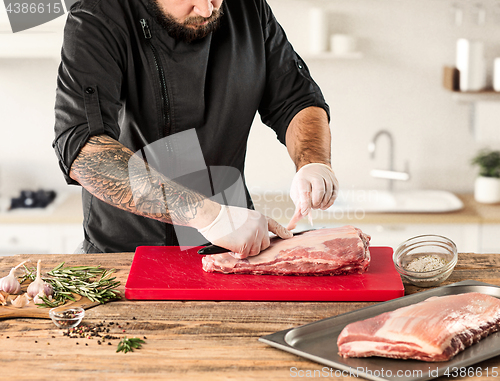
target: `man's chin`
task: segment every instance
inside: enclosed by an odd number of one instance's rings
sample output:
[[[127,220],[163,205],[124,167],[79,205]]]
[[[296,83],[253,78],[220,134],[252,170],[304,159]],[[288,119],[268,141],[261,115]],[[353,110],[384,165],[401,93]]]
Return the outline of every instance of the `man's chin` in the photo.
[[[157,21],[169,34],[170,36],[179,41],[190,43],[202,39],[206,37],[218,28],[221,18],[223,14],[222,7],[214,11],[211,17],[205,19],[198,17],[191,18],[186,20],[188,22],[179,22],[171,15],[163,11],[157,0],[148,0],[147,4],[150,11],[154,14]]]
[[[167,30],[171,36],[178,40],[180,40],[188,43],[205,38],[218,28],[219,24],[219,19],[215,19],[215,20],[198,24],[183,24],[171,25]]]
[[[195,25],[185,25],[184,27],[189,30],[196,32],[197,31],[203,30],[206,24],[199,24]]]
[[[206,27],[208,24],[213,23],[217,23],[218,20],[216,19],[214,20],[206,20],[201,22],[195,23],[196,22],[185,24],[187,23],[182,24],[183,26],[194,29],[198,29]]]

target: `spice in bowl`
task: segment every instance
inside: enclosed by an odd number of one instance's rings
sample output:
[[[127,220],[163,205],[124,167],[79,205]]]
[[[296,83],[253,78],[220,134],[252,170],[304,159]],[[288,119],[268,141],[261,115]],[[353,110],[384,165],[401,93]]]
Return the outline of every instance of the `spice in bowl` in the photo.
[[[406,263],[405,269],[409,271],[418,272],[423,272],[434,271],[446,265],[449,262],[436,255],[425,255],[412,259],[407,265]]]
[[[78,326],[81,322],[85,314],[85,309],[78,307],[74,308],[64,309],[58,308],[54,308],[49,311],[49,315],[54,323],[57,327],[66,329],[72,328]]]
[[[411,238],[399,245],[394,252],[393,259],[395,267],[399,274],[405,279],[414,285],[420,287],[430,287],[438,285],[447,279],[451,274],[454,268],[457,263],[458,257],[456,245],[449,239],[445,237],[436,235],[424,235]]]

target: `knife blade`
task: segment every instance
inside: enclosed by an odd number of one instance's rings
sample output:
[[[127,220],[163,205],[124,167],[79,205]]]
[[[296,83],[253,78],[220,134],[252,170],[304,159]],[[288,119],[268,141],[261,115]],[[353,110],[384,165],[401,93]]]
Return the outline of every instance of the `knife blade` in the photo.
[[[220,246],[210,244],[198,250],[198,254],[205,255],[210,255],[223,253],[232,251],[230,250]],[[294,237],[295,236],[300,235],[306,232],[317,230],[316,228],[310,228],[312,229],[307,229],[302,231],[296,232],[292,232]]]

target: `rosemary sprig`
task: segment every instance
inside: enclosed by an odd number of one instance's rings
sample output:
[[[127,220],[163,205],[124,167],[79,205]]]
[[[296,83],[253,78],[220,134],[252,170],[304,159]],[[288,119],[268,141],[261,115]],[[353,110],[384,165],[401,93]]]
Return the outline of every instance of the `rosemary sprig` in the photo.
[[[116,352],[120,352],[121,351],[125,353],[130,352],[128,351],[133,351],[133,349],[139,349],[145,341],[139,338],[133,338],[127,339],[129,338],[125,337],[119,342]]]
[[[110,276],[117,270],[113,269],[109,270],[104,269],[99,266],[83,266],[63,267],[65,262],[63,262],[47,273],[51,277],[41,277],[44,281],[52,285],[54,292],[52,300],[42,297],[44,304],[38,305],[41,307],[55,307],[65,303],[70,300],[75,300],[72,294],[78,294],[86,297],[93,302],[105,303],[110,300],[117,298],[119,291],[115,288],[119,286],[120,282],[115,280],[117,278]],[[36,269],[30,269],[25,266],[26,274],[21,280],[21,283],[27,279],[34,281],[36,277]]]

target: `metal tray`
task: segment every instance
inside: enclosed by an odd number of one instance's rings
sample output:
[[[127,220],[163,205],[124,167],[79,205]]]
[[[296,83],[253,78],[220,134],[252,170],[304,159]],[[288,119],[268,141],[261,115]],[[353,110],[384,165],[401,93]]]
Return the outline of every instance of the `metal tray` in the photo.
[[[479,292],[500,298],[500,287],[476,281],[471,280],[456,283],[396,299],[333,317],[324,319],[299,327],[281,331],[259,338],[260,341],[277,348],[334,368],[323,368],[321,372],[328,375],[362,377],[372,380],[392,380],[405,381],[428,380],[444,375],[446,371],[450,373],[500,354],[500,332],[495,333],[466,349],[447,362],[426,362],[414,360],[401,360],[379,357],[357,358],[343,358],[338,355],[337,339],[339,334],[346,325],[353,322],[373,317],[382,313],[420,302],[432,296],[441,296],[458,294],[470,292]]]

